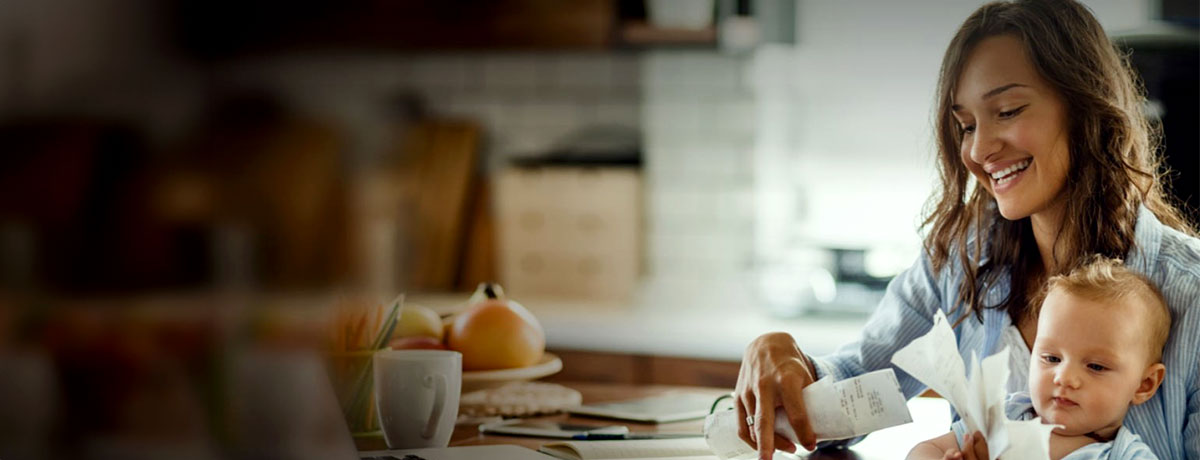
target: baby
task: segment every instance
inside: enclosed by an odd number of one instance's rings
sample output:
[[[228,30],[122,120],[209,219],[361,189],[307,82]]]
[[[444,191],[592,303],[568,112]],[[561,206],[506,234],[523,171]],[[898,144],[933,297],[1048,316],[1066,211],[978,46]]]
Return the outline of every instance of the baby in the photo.
[[[1068,274],[1049,279],[1039,314],[1036,337],[1031,352],[1029,375],[1029,392],[1009,395],[1006,410],[1009,419],[1028,420],[1041,415],[1042,423],[1060,425],[1051,432],[1050,459],[1157,459],[1137,435],[1121,426],[1130,405],[1143,403],[1154,395],[1166,374],[1161,355],[1170,329],[1171,317],[1161,294],[1148,280],[1124,267],[1121,261],[1096,257],[1091,263]],[[987,459],[987,445],[980,433],[966,433],[965,423],[954,423],[953,432],[918,444],[909,454],[909,459]]]

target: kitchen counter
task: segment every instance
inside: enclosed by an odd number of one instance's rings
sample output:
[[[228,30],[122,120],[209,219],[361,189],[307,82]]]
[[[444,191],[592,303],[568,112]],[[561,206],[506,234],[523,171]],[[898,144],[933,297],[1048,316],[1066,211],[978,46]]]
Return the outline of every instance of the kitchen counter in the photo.
[[[659,285],[645,288],[628,301],[592,301],[528,298],[516,298],[537,317],[547,333],[547,348],[736,361],[740,361],[746,346],[759,335],[773,330],[791,333],[805,352],[816,355],[825,354],[857,338],[868,317],[861,314],[809,314],[787,319],[773,318],[765,307],[743,300],[747,298],[737,286],[707,287],[707,293],[697,293],[695,289],[682,289]],[[413,294],[408,297],[409,302],[430,307],[443,314],[461,310],[469,294]]]

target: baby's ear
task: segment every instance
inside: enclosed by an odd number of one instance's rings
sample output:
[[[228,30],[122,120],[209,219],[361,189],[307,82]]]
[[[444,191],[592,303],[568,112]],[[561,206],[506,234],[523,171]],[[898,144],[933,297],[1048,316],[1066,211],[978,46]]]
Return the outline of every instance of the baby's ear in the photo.
[[[1153,397],[1157,389],[1163,381],[1165,374],[1165,366],[1161,363],[1156,363],[1147,367],[1131,402],[1134,404],[1141,404]]]

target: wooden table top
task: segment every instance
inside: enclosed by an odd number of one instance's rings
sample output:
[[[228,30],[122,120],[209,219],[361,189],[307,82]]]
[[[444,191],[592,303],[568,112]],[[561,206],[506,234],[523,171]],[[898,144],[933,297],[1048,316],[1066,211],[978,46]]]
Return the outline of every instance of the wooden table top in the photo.
[[[849,449],[828,449],[805,454],[801,448],[799,458],[812,460],[831,459],[860,459],[865,460],[902,458],[918,442],[945,433],[949,428],[949,413],[945,401],[937,398],[916,398],[908,403],[915,423],[878,431]],[[565,386],[579,390],[586,404],[623,400],[656,395],[671,391],[711,393],[714,399],[731,390],[718,388],[686,386],[612,384],[608,383],[558,382]],[[538,420],[597,425],[614,424],[627,425],[632,432],[702,432],[703,419],[663,424],[652,424],[584,417],[566,414],[530,418]],[[543,444],[554,440],[543,438],[481,434],[476,424],[461,424],[456,427],[449,446],[461,446],[507,444],[518,445],[535,450]],[[355,439],[359,451],[386,450],[387,446],[382,436]]]

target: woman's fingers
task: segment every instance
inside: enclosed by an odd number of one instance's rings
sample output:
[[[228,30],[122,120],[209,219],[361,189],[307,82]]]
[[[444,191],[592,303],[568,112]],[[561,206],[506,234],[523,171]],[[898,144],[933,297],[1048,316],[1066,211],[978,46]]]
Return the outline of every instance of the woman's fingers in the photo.
[[[737,399],[738,437],[758,450],[760,458],[767,459],[772,458],[776,447],[795,452],[796,443],[775,434],[775,412],[780,406],[789,414],[783,422],[796,428],[798,440],[811,450],[815,445],[815,438],[809,425],[802,397],[802,389],[812,382],[812,372],[792,337],[785,333],[768,333],[754,340],[747,348],[739,374],[736,392]]]
[[[738,437],[751,446],[756,446],[751,433],[750,426],[746,424],[747,417],[749,413],[743,400],[740,396],[736,404],[736,412],[738,419]]]
[[[780,399],[788,418],[787,423],[789,423],[801,445],[807,450],[812,451],[816,446],[816,437],[807,416],[807,411],[803,399],[802,388],[812,381],[811,376],[807,377],[807,367],[803,365],[804,369],[798,370],[804,374],[791,373],[786,375],[780,385]]]
[[[775,449],[782,450],[791,453],[796,453],[796,445],[786,438],[775,433],[774,438]]]
[[[755,437],[758,442],[757,448],[761,460],[769,460],[773,458],[774,452],[774,417],[775,405],[774,396],[775,386],[771,385],[769,380],[760,380],[755,387],[757,398],[753,419],[754,423],[751,431],[755,433]]]

